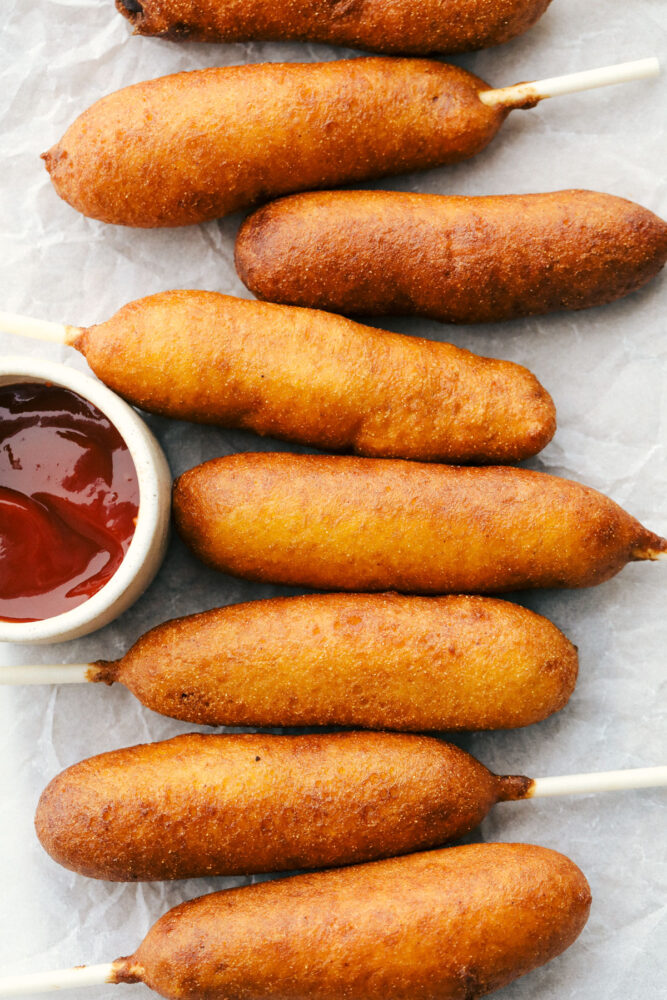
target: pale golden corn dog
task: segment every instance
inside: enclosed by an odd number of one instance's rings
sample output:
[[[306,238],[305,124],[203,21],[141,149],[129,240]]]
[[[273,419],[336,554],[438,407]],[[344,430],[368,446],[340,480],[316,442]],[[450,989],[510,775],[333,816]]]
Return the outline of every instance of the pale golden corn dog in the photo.
[[[476,463],[515,461],[534,455],[549,442],[555,430],[555,409],[550,397],[530,371],[511,362],[482,358],[454,346],[381,331],[326,313],[256,302],[208,292],[183,290],[161,293],[129,303],[108,321],[86,329],[68,328],[67,341],[79,350],[102,381],[136,406],[166,416],[233,427],[333,450],[351,450],[362,455]]]
[[[202,560],[218,569],[253,580],[340,590],[396,590],[417,593],[491,593],[531,587],[587,587],[611,578],[629,561],[666,558],[667,541],[650,531],[605,496],[579,483],[529,470],[498,467],[475,469],[357,458],[262,453],[232,455],[205,463],[180,476],[174,487],[174,516],[182,537]]]
[[[225,607],[161,624],[140,638],[119,661],[100,661],[89,669],[89,680],[124,684],[144,705],[165,715],[203,725],[296,726],[335,725],[404,731],[506,729],[532,724],[563,708],[575,687],[578,665],[576,647],[549,621],[520,606],[489,598],[459,596],[432,598],[387,594],[334,594],[263,600]]]

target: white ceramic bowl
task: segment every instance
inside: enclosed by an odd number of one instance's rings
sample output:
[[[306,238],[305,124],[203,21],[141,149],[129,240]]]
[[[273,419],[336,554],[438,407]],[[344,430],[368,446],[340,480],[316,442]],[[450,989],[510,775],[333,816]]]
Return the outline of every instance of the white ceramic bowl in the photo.
[[[126,403],[100,382],[64,365],[22,356],[5,356],[0,359],[0,386],[24,382],[48,382],[71,390],[88,400],[108,417],[126,443],[134,463],[139,483],[139,507],[136,528],[129,547],[119,567],[107,583],[96,593],[76,608],[41,621],[18,623],[0,621],[0,641],[38,644],[72,639],[89,633],[107,624],[118,616],[137,599],[152,581],[164,557],[168,536],[171,495],[171,475],[165,456],[153,435],[138,414]]]

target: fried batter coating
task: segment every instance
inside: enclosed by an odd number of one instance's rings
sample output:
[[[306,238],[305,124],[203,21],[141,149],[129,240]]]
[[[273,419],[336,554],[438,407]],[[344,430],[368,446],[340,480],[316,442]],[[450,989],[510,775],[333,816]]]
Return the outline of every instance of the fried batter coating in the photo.
[[[403,734],[353,732],[303,736],[189,734],[165,741],[104,753],[68,768],[54,779],[41,795],[36,817],[37,834],[45,849],[58,863],[87,876],[117,881],[174,879],[211,875],[230,875],[336,866],[428,848],[459,837],[478,825],[496,801],[525,798],[533,782],[521,776],[498,777],[461,749],[428,737]]]
[[[578,310],[612,302],[642,287],[661,270],[667,259],[667,223],[642,206],[618,197],[592,191],[570,190],[541,194],[475,197],[457,197],[382,191],[342,191],[296,195],[265,206],[247,219],[237,236],[236,264],[240,277],[258,298],[356,315],[414,314],[450,323],[487,323],[562,310]]]
[[[434,61],[379,57],[316,63],[269,63],[184,72],[130,86],[100,100],[80,116],[44,158],[57,193],[83,214],[106,222],[146,228],[187,225],[213,219],[279,195],[458,162],[478,153],[492,140],[509,110],[485,106],[477,95],[489,87],[482,80],[457,67]]]
[[[117,982],[142,982],[171,1000],[341,1000],[473,1000],[505,985],[559,955],[575,941],[586,923],[591,903],[590,886],[574,862],[556,852],[532,845],[489,843],[457,847],[335,871],[305,875],[207,895],[173,908],[155,924],[134,954],[113,964]]]
[[[667,541],[645,528],[610,499],[579,483],[534,471],[503,467],[470,469],[375,459],[266,453],[241,453],[210,461],[183,474],[174,486],[174,514],[179,533],[204,562],[231,574],[253,580],[337,590],[394,590],[416,593],[491,593],[531,587],[587,587],[609,579],[631,560],[666,558]]]
[[[555,409],[551,398],[528,369],[510,362],[480,357],[454,346],[378,330],[326,313],[256,302],[213,293],[192,290],[163,292],[128,304],[107,322],[82,331],[73,342],[101,380],[124,398],[148,411],[175,418],[250,429],[258,433],[332,450],[350,450],[362,455],[477,463],[515,461],[534,455],[546,445],[555,431]]]
[[[427,598],[394,594],[328,594],[256,601],[225,607],[167,622],[144,634],[118,662],[99,661],[90,672],[91,681],[125,684],[147,707],[168,716],[203,725],[282,726],[332,725],[419,732],[518,728],[541,720],[565,706],[575,686],[578,667],[576,647],[548,620],[520,606],[494,599],[462,596]]]
[[[294,40],[344,45],[382,53],[424,54],[465,52],[501,44],[526,31],[536,23],[548,7],[550,0],[397,0],[286,0],[278,4],[269,0],[116,0],[116,7],[132,24],[136,34],[161,36],[169,39],[209,42],[275,41]]]

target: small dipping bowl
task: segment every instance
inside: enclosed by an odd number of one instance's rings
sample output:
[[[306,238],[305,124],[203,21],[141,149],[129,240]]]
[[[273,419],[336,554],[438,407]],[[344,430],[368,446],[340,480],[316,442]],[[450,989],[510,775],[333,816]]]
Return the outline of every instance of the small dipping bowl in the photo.
[[[24,383],[44,383],[67,389],[79,395],[96,407],[115,427],[124,441],[134,464],[139,490],[139,500],[136,526],[128,548],[119,566],[111,577],[99,590],[76,607],[43,620],[23,622],[0,621],[0,641],[18,643],[42,644],[73,639],[97,630],[113,620],[135,602],[152,581],[164,557],[168,538],[171,497],[171,474],[163,451],[143,420],[129,405],[100,382],[64,365],[22,356],[5,356],[0,359],[0,386]]]

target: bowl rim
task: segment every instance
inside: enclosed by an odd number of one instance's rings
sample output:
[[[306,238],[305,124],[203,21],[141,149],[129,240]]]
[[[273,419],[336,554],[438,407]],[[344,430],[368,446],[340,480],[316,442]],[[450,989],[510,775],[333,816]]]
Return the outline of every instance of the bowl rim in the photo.
[[[118,569],[102,588],[75,608],[42,620],[27,622],[8,622],[0,619],[0,642],[32,642],[59,641],[95,630],[96,622],[101,619],[99,627],[111,620],[110,609],[119,604],[140,573],[160,537],[165,536],[169,518],[171,474],[164,454],[153,434],[136,411],[100,381],[76,369],[60,363],[22,355],[0,356],[0,386],[30,382],[52,383],[75,392],[98,408],[118,430],[132,456],[139,487],[139,503],[136,527],[128,549]],[[117,613],[121,613],[127,605],[122,605]],[[158,566],[164,552],[163,544]]]

